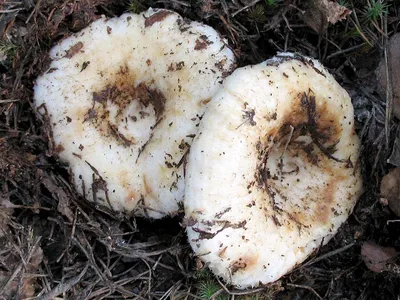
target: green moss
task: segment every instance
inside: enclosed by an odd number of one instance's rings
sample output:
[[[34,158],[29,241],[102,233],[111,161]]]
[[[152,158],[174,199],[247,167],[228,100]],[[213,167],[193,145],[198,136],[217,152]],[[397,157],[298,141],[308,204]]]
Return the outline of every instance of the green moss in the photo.
[[[5,60],[0,60],[0,63],[5,64],[3,63],[11,62],[16,54],[18,49],[18,47],[10,41],[6,40],[0,40],[0,58],[1,56],[5,56]]]
[[[379,18],[380,18],[384,17],[382,16],[388,13],[388,9],[389,5],[384,1],[380,0],[370,0],[365,8],[365,12],[367,19],[371,21],[375,21]]]
[[[207,279],[200,282],[198,290],[198,296],[203,299],[227,300],[229,299],[228,295],[223,291],[216,296],[214,298],[213,296],[222,289],[220,285],[212,279]]]

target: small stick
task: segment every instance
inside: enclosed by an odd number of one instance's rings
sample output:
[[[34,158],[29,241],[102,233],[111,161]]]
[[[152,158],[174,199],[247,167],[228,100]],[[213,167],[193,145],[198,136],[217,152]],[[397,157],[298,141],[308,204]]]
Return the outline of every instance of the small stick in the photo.
[[[338,249],[332,251],[318,257],[313,260],[311,260],[308,262],[302,265],[301,268],[308,266],[309,266],[318,262],[325,259],[340,253],[345,251],[349,249],[355,245],[357,243],[355,242]]]
[[[241,12],[249,8],[250,8],[259,2],[261,1],[259,0],[254,0],[254,1],[245,6],[233,13],[232,12],[232,17],[234,17]]]
[[[42,296],[37,298],[37,300],[49,300],[53,299],[59,295],[69,290],[80,281],[87,271],[90,264],[86,264],[86,265],[80,274],[74,277],[69,279],[63,283],[58,284],[55,288],[48,293]]]

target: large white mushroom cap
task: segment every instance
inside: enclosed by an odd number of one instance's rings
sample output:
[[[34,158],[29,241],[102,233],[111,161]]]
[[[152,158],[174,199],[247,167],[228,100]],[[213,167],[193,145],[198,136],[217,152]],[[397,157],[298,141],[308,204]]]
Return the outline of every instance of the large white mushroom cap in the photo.
[[[220,86],[223,79],[233,67],[234,56],[218,33],[210,27],[196,22],[186,22],[176,13],[166,10],[149,10],[141,15],[125,14],[117,18],[97,20],[85,29],[64,40],[50,51],[52,62],[48,71],[37,80],[34,93],[35,103],[40,112],[47,111],[52,130],[55,147],[61,159],[68,163],[77,190],[88,199],[118,211],[133,211],[137,214],[158,218],[177,211],[179,202],[183,200],[183,165],[184,157],[197,131],[197,127],[207,104]]]
[[[261,64],[238,69],[224,81],[223,87],[213,99],[200,125],[198,134],[191,147],[185,179],[185,209],[188,238],[195,252],[217,276],[240,288],[253,287],[275,281],[306,259],[315,249],[328,242],[351,213],[362,188],[359,160],[359,140],[354,129],[353,107],[347,93],[317,61],[303,56],[284,53]]]

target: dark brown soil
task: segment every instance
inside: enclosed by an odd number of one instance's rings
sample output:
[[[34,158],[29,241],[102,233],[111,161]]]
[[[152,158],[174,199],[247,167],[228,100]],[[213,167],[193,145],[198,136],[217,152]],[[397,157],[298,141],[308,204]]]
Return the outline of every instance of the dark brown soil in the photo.
[[[196,261],[187,242],[181,216],[159,221],[152,221],[116,214],[99,207],[94,207],[80,198],[69,183],[69,176],[58,159],[50,139],[51,132],[32,108],[34,80],[49,66],[48,52],[53,44],[74,32],[78,31],[103,14],[109,17],[117,16],[128,10],[129,6],[139,12],[145,10],[150,6],[168,8],[176,11],[186,18],[203,22],[212,26],[228,39],[242,66],[260,62],[280,51],[291,51],[314,57],[322,61],[352,96],[358,133],[362,140],[362,166],[365,184],[365,191],[351,216],[330,243],[323,247],[304,264],[277,282],[254,294],[253,299],[400,299],[400,260],[396,258],[387,263],[384,272],[374,272],[367,267],[361,255],[361,245],[367,241],[400,251],[400,221],[380,199],[379,185],[383,176],[395,166],[400,166],[400,134],[399,119],[385,115],[386,99],[376,92],[376,80],[374,71],[383,56],[387,38],[400,30],[400,4],[395,1],[382,1],[389,5],[387,14],[373,22],[366,12],[366,1],[356,0],[347,4],[353,13],[343,21],[325,26],[318,32],[312,30],[309,19],[306,24],[302,13],[314,9],[304,1],[288,0],[276,1],[216,1],[208,0],[194,1],[176,0],[127,2],[114,0],[42,0],[0,1],[0,21],[1,47],[7,46],[7,58],[0,61],[0,299],[22,299],[32,297],[43,299],[116,299],[197,299],[213,288],[218,299],[250,299],[250,295],[240,296],[232,289],[221,285]],[[323,12],[314,11],[313,15],[323,16]]]

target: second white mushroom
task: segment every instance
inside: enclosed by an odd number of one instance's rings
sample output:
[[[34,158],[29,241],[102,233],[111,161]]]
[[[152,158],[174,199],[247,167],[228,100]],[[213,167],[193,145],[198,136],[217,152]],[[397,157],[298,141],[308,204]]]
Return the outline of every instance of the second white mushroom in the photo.
[[[359,160],[359,141],[354,128],[353,108],[349,95],[317,61],[298,55],[284,53],[261,64],[238,69],[225,80],[223,87],[213,99],[200,125],[199,132],[191,148],[186,174],[185,207],[187,230],[189,241],[196,254],[215,274],[227,282],[240,288],[254,287],[275,281],[301,263],[315,250],[329,241],[351,212],[360,194],[362,185]]]

